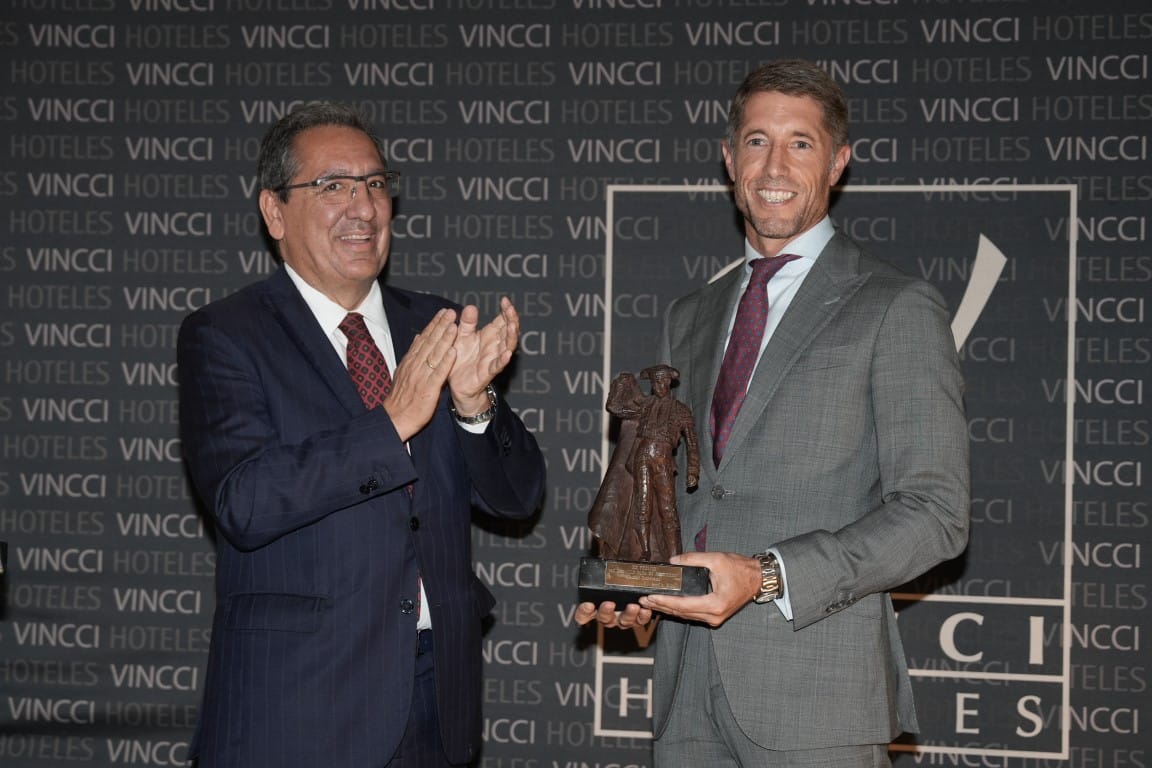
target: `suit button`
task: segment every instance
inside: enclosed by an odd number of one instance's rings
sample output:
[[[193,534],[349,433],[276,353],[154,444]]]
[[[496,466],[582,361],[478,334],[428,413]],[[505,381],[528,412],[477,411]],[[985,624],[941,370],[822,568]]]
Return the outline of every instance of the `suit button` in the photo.
[[[724,496],[728,493],[724,487],[717,485],[712,488],[710,493],[711,493],[712,498],[719,500],[724,498]]]
[[[413,613],[415,608],[415,604],[413,600],[409,599],[404,599],[400,601],[400,606],[402,613],[407,614]]]
[[[409,519],[409,526],[412,531],[417,531],[420,527],[420,521],[418,517],[414,516]]]
[[[371,492],[368,484],[362,484],[359,486],[359,490],[362,495],[367,495]]]

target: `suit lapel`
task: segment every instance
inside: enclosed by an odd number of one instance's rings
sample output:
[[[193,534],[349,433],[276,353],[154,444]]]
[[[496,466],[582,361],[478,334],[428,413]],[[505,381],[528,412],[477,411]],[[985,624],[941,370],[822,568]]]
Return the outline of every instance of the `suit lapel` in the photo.
[[[404,295],[394,291],[381,282],[382,301],[388,322],[396,360],[399,361],[409,349],[415,337],[427,323],[427,319],[416,317],[411,310],[410,302]]]
[[[738,302],[742,271],[732,270],[715,282],[702,289],[694,298],[696,305],[686,316],[690,324],[681,335],[687,348],[683,351],[673,349],[672,354],[673,359],[689,361],[681,373],[684,380],[692,382],[685,402],[694,413],[697,429],[702,471],[710,475],[716,470],[711,460],[713,448],[713,437],[709,428],[711,403],[723,358],[725,341],[732,314]]]
[[[282,267],[267,280],[268,291],[264,297],[268,308],[287,336],[300,350],[300,359],[307,360],[316,374],[322,378],[349,415],[355,415],[364,411],[363,402],[333,346],[331,340],[326,337],[307,304],[296,289],[286,270]]]
[[[397,364],[409,350],[416,336],[426,325],[430,318],[420,316],[413,312],[408,297],[381,283],[382,301],[387,319]],[[431,442],[427,438],[430,430],[426,428],[415,435],[408,442],[408,447],[417,466],[427,466],[434,458]],[[441,400],[448,396],[442,392]]]
[[[721,468],[739,451],[740,444],[746,440],[784,377],[798,358],[866,280],[869,275],[859,273],[859,249],[847,238],[837,233],[820,254],[772,336],[753,374],[746,398],[735,421]],[[718,362],[714,373],[718,376]]]

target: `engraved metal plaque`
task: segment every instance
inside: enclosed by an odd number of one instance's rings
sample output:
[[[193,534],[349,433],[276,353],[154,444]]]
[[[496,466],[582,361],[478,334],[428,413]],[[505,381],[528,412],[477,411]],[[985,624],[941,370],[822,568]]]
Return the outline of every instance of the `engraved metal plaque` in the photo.
[[[696,596],[710,593],[708,569],[703,567],[605,559],[587,557],[580,560],[579,587],[580,600],[598,603],[610,600],[620,606],[637,602],[639,596],[653,594]]]
[[[682,571],[677,567],[669,565],[621,561],[605,561],[604,585],[615,587],[631,587],[656,590],[681,591],[683,582]]]

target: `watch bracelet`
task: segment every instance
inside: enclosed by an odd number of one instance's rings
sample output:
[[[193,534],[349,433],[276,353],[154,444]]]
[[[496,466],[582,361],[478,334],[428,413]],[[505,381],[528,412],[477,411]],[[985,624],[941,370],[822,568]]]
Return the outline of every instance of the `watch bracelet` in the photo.
[[[761,584],[760,589],[754,597],[754,601],[761,604],[773,601],[780,598],[783,594],[783,580],[777,557],[771,552],[762,552],[754,555],[760,564],[761,576]]]
[[[498,400],[494,389],[490,383],[485,389],[488,398],[489,406],[487,409],[477,414],[469,416],[464,416],[459,413],[453,404],[449,406],[449,411],[458,422],[471,425],[483,423],[491,420],[495,416]]]

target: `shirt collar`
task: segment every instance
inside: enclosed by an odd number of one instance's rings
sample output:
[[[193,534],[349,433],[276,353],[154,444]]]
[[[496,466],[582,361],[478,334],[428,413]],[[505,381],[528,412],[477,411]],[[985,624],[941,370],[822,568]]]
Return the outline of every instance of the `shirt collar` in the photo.
[[[830,217],[826,215],[818,223],[789,242],[780,252],[799,255],[801,261],[805,262],[804,269],[809,269],[824,248],[834,235],[835,230]],[[751,261],[763,257],[746,238],[745,243],[745,272],[751,273]]]
[[[286,271],[326,335],[332,336],[349,311],[330,299],[303,279],[298,273],[285,263]],[[370,291],[360,305],[352,310],[363,315],[367,322],[387,332],[388,325],[382,302],[382,294],[378,281],[373,281]]]

